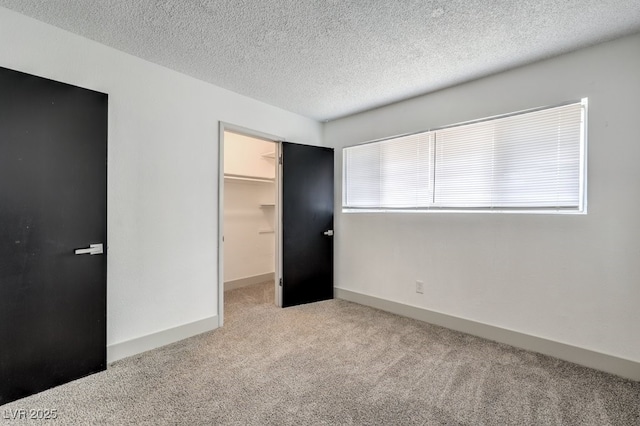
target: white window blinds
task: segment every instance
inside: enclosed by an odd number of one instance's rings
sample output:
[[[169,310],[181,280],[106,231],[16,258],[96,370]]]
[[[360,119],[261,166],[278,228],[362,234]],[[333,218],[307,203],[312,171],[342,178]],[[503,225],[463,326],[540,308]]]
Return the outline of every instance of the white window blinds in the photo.
[[[582,212],[584,207],[585,117],[586,99],[581,102],[503,117],[346,148],[343,152],[343,208],[368,210],[411,209],[482,210],[487,209],[564,210]]]
[[[343,205],[362,208],[385,208],[389,209],[427,207],[432,203],[432,172],[430,167],[433,147],[432,135],[428,132],[380,142],[352,147],[344,150],[343,167],[345,184],[343,194]]]

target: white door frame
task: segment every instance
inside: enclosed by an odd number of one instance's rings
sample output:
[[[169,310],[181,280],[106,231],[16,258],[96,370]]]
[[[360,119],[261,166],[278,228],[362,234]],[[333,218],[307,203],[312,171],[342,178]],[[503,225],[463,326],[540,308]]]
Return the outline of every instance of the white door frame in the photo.
[[[282,307],[282,289],[279,285],[281,278],[282,265],[281,246],[281,219],[282,214],[281,203],[281,198],[282,184],[281,173],[282,167],[278,160],[281,154],[281,142],[286,140],[277,136],[236,125],[227,122],[219,121],[218,166],[218,245],[217,243],[218,257],[217,261],[218,269],[218,326],[222,328],[224,321],[224,210],[224,132],[227,131],[269,141],[274,143],[276,151],[275,155],[278,166],[276,172],[276,185],[275,228],[276,245],[275,252],[276,256],[275,269],[275,279],[276,305]]]

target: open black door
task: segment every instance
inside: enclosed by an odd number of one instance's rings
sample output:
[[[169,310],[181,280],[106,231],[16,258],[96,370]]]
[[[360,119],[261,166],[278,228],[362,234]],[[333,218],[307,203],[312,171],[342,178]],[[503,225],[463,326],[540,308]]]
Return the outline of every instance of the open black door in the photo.
[[[90,374],[106,369],[106,285],[107,95],[14,71],[0,68],[0,405]]]
[[[282,272],[282,306],[286,307],[333,298],[333,220],[334,198],[334,160],[333,149],[323,147],[309,146],[282,142]]]

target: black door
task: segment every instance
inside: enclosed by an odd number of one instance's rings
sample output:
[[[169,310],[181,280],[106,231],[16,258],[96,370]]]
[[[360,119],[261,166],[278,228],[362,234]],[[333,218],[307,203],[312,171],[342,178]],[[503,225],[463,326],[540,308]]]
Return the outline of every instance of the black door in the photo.
[[[106,210],[107,95],[6,69],[0,67],[0,405],[11,401],[105,369],[106,365]],[[75,254],[75,250],[88,248],[91,244],[103,244],[105,254]],[[93,251],[98,253],[101,246],[96,246]]]
[[[291,306],[333,298],[333,252],[334,164],[333,149],[322,147],[308,146],[283,142],[282,147],[283,164],[282,181],[282,221],[283,307]]]

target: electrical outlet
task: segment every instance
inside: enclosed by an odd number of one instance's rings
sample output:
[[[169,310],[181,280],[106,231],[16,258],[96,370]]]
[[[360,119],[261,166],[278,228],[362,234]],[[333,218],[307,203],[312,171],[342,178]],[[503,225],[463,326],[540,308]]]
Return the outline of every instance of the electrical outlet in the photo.
[[[423,294],[424,292],[424,282],[419,280],[417,280],[416,283],[416,293]]]

